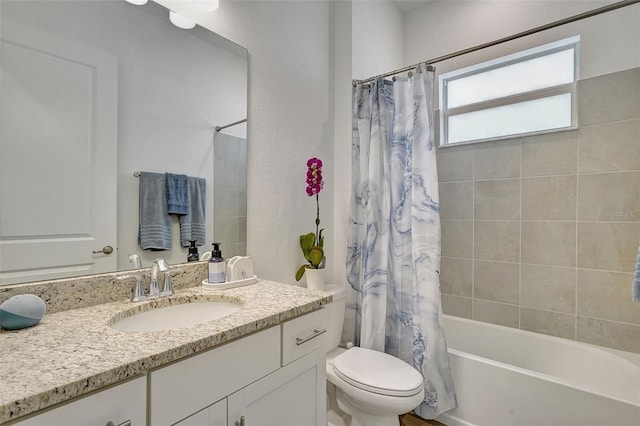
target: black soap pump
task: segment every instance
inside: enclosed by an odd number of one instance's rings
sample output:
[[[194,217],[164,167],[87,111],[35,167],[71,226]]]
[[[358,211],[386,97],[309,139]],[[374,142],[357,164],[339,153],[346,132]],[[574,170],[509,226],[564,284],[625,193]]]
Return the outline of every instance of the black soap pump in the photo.
[[[213,248],[211,258],[209,259],[208,266],[208,283],[224,283],[226,280],[226,265],[223,257],[220,248],[221,243],[213,242]]]
[[[188,250],[188,253],[187,262],[199,261],[199,255],[198,250],[196,246],[197,240],[189,240],[190,246]]]

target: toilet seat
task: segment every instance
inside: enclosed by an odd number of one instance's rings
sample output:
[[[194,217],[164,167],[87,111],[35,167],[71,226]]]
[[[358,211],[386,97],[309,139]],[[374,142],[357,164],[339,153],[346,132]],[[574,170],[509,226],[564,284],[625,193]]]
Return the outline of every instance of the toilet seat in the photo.
[[[423,377],[419,372],[403,361],[388,354],[360,347],[354,347],[337,356],[333,361],[333,365],[336,375],[350,385],[366,391],[382,395],[390,396],[407,397],[417,395],[423,388]]]

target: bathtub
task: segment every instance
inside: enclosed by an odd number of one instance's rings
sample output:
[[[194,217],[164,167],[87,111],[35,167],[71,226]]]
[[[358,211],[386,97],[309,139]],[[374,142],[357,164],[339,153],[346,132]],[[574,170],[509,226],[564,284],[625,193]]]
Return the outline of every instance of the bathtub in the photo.
[[[444,315],[445,330],[451,368],[457,394],[458,408],[441,415],[437,420],[449,426],[626,426],[640,426],[640,355],[606,349],[578,342],[456,317]]]

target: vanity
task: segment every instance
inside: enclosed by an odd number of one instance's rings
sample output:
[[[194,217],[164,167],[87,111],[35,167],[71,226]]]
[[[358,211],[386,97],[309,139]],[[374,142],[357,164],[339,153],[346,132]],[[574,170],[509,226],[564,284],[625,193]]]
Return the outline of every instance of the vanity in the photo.
[[[41,323],[29,329],[0,333],[0,424],[28,426],[35,425],[220,425],[301,426],[326,424],[325,388],[325,314],[322,305],[331,302],[331,296],[299,287],[259,279],[256,284],[228,290],[208,291],[198,286],[179,289],[173,297],[135,304],[122,300],[47,314]],[[214,300],[239,304],[241,309],[209,322],[182,328],[143,332],[121,331],[112,326],[121,318],[149,308],[158,309],[165,305],[195,303]]]

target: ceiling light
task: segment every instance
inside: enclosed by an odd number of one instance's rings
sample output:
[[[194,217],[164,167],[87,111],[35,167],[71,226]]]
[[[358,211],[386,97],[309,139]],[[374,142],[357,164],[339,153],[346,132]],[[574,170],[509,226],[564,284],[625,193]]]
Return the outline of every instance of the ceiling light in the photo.
[[[171,10],[169,12],[169,18],[172,23],[176,26],[182,29],[191,29],[195,27],[196,23],[177,13]]]
[[[209,0],[208,3],[206,10],[211,12],[217,10],[219,6],[219,0]]]
[[[147,3],[149,1],[147,0],[125,0],[129,3],[135,5],[143,5]]]

